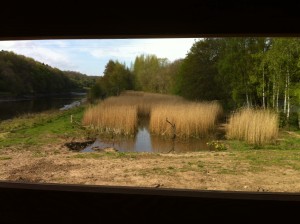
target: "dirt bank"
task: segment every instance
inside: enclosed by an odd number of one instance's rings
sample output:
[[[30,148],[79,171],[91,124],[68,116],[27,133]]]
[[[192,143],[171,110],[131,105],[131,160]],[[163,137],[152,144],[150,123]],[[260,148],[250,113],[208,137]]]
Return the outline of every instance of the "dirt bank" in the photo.
[[[51,150],[46,148],[36,151],[12,151],[10,150],[2,151],[0,155],[0,180],[7,180],[25,182],[54,183],[83,184],[103,185],[126,186],[137,186],[171,188],[179,188],[213,190],[254,191],[295,192],[300,191],[300,171],[288,163],[286,166],[268,166],[258,167],[252,164],[249,159],[245,160],[238,152],[199,152],[180,154],[150,154],[144,153],[140,154],[110,153],[76,153],[68,151],[65,147],[60,145],[55,146],[51,145]]]

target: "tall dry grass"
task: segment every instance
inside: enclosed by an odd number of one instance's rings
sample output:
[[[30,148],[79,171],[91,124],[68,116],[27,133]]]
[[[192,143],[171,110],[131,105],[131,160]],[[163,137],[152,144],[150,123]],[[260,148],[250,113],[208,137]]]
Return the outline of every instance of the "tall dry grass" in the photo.
[[[182,97],[177,96],[169,95],[154,93],[146,93],[139,91],[124,91],[120,96],[114,97],[110,97],[105,100],[105,103],[111,105],[116,105],[120,106],[122,105],[131,106],[135,106],[137,107],[137,111],[139,116],[149,116],[153,107],[158,106],[156,105],[172,104],[185,101]]]
[[[138,116],[150,116],[152,106],[162,103],[169,102],[181,101],[183,99],[181,97],[173,96],[151,93],[147,93],[131,91],[127,91],[118,96],[110,97],[101,102],[95,106],[88,108],[84,114],[82,122],[84,126],[88,126],[97,131],[101,133],[112,133],[117,134],[130,135],[134,134],[137,128],[138,120]]]
[[[244,140],[251,144],[261,145],[267,143],[269,143],[276,139],[278,135],[278,117],[277,113],[267,110],[260,109],[244,108],[232,114],[229,120],[229,123],[227,127],[227,138],[232,139]]]
[[[109,97],[97,105],[88,109],[85,113],[83,119],[83,125],[90,126],[102,132],[110,132],[124,134],[132,134],[136,131],[139,117],[150,117],[150,131],[159,135],[172,135],[172,130],[169,123],[165,121],[167,119],[176,126],[176,135],[180,137],[202,137],[207,135],[213,128],[218,117],[222,110],[220,105],[216,103],[198,103],[187,101],[180,97],[176,96],[152,93],[148,93],[132,91],[127,91],[116,97]]]
[[[104,101],[97,105],[92,107],[88,108],[85,113],[82,121],[83,125],[88,126],[102,133],[110,133],[126,135],[130,135],[134,134],[137,127],[137,110],[135,106],[129,105],[118,105],[110,104]]]
[[[175,134],[176,136],[185,138],[190,137],[204,137],[208,136],[215,126],[216,122],[218,118],[222,112],[221,106],[217,103],[207,103],[183,102],[179,102],[179,103],[163,105],[159,105],[153,108],[152,109],[150,121],[150,128],[151,132],[160,135],[172,136]],[[175,125],[174,129],[171,124]]]

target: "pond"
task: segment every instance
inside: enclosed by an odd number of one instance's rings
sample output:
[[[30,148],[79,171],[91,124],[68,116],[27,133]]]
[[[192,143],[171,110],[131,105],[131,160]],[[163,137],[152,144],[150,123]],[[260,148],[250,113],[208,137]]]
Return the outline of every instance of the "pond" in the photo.
[[[159,153],[180,152],[201,151],[205,151],[213,149],[205,143],[214,139],[189,139],[185,140],[179,139],[163,138],[159,136],[153,135],[149,132],[149,125],[147,120],[143,120],[139,125],[137,133],[134,138],[128,138],[124,139],[116,138],[108,140],[108,139],[98,137],[94,143],[81,150],[81,152],[91,152],[98,151],[96,149],[114,148],[116,150],[120,152],[146,152]]]

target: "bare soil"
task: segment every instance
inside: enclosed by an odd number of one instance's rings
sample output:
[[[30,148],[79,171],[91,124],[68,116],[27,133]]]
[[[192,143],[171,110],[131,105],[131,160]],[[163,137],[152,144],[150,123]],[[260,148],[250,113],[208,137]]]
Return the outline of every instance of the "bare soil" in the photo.
[[[241,160],[237,159],[237,153],[227,152],[198,152],[178,154],[152,154],[148,153],[130,154],[106,153],[77,153],[69,151],[65,146],[62,145],[52,146],[45,146],[38,151],[22,150],[10,150],[2,151],[0,155],[0,179],[7,181],[48,183],[83,184],[94,185],[131,186],[196,189],[209,190],[253,191],[288,192],[300,192],[300,171],[288,166],[283,167],[279,166],[265,167],[261,167],[258,169],[245,160]]]

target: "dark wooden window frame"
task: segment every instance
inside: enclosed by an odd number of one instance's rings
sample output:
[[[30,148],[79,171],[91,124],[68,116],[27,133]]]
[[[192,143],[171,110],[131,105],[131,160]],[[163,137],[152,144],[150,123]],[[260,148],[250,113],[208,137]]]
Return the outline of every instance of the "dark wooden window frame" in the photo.
[[[40,184],[9,182],[1,181],[0,186],[0,222],[37,222],[42,223],[49,222],[67,222],[82,221],[86,223],[93,221],[100,222],[104,220],[129,222],[133,220],[142,222],[174,222],[180,219],[186,222],[207,220],[212,221],[231,221],[242,217],[241,222],[248,221],[273,221],[293,219],[299,210],[300,206],[300,194],[296,193],[204,191],[196,190],[162,189],[125,187],[48,184]],[[285,4],[277,5],[264,4],[258,6],[242,1],[238,4],[227,4],[220,1],[201,1],[195,4],[182,4],[174,8],[167,6],[157,11],[141,11],[137,12],[129,6],[125,9],[122,7],[104,6],[100,9],[90,8],[91,13],[84,7],[77,5],[77,11],[67,10],[67,8],[60,9],[48,2],[46,7],[50,7],[50,13],[36,8],[29,10],[23,8],[3,7],[0,16],[0,40],[52,39],[107,38],[205,37],[248,36],[300,36],[299,15],[298,4],[292,5]],[[78,9],[89,12],[83,14]]]

